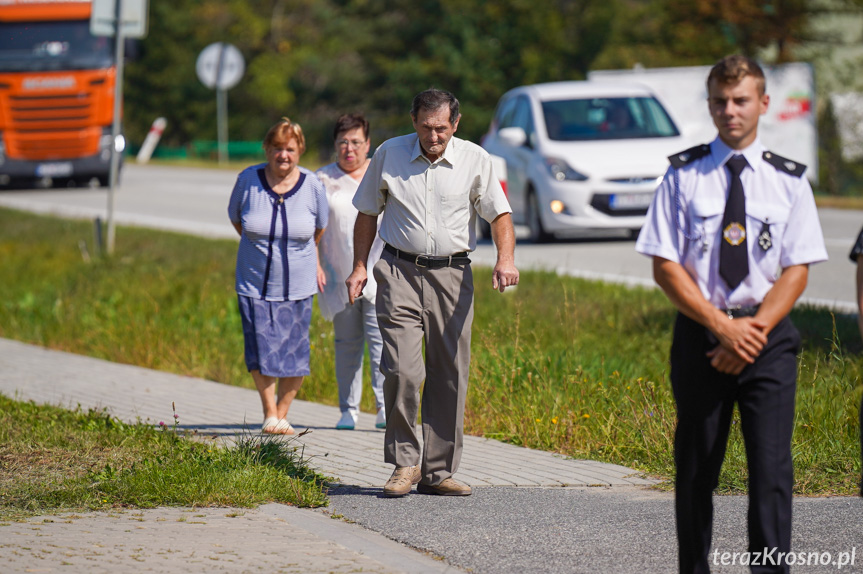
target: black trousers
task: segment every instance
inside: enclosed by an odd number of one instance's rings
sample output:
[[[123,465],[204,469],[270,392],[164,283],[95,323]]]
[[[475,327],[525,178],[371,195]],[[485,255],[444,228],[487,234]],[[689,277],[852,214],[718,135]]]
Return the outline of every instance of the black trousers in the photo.
[[[748,366],[737,376],[721,374],[711,366],[706,353],[717,345],[715,336],[696,322],[678,313],[675,325],[671,354],[671,380],[678,418],[675,436],[676,489],[675,504],[679,550],[680,574],[700,574],[710,572],[708,556],[711,544],[713,510],[712,493],[716,487],[727,444],[734,404],[739,408],[749,474],[749,504],[748,517],[749,551],[753,553],[776,548],[772,556],[790,551],[793,473],[791,451],[797,367],[796,358],[800,345],[800,335],[786,316],[768,336],[768,342],[754,364]],[[788,572],[788,565],[750,566],[753,573]]]

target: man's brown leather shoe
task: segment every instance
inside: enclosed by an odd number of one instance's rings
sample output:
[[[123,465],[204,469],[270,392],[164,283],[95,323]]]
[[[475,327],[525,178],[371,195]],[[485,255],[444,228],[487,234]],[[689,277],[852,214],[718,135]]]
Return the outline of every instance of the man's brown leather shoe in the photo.
[[[409,493],[413,485],[419,483],[421,476],[420,465],[405,467],[397,467],[383,489],[384,495],[388,497],[398,497],[403,496]]]
[[[452,478],[448,477],[439,484],[435,485],[419,484],[417,487],[417,493],[436,495],[449,496],[467,496],[471,495],[472,491],[470,486],[464,485],[459,483]]]

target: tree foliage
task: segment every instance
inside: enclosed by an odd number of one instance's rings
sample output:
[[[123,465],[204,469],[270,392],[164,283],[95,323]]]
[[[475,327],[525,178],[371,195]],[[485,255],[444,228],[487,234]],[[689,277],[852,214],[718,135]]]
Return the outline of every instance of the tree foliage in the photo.
[[[628,68],[637,63],[650,67],[711,64],[727,53],[740,52],[779,62],[792,60],[796,46],[819,39],[809,23],[821,13],[841,11],[861,12],[861,0],[499,0],[492,2],[477,0],[150,0],[150,34],[142,43],[142,57],[127,66],[126,111],[127,132],[132,142],[140,142],[155,116],[168,118],[167,144],[182,145],[193,139],[216,139],[215,94],[198,81],[194,66],[200,50],[215,41],[234,43],[247,60],[243,81],[228,93],[231,140],[260,140],[268,127],[282,115],[302,123],[311,149],[329,150],[331,124],[340,113],[360,110],[370,118],[375,143],[411,129],[408,112],[413,94],[433,85],[456,93],[464,107],[460,135],[477,141],[486,129],[496,101],[506,90],[524,84],[584,78],[590,69]]]

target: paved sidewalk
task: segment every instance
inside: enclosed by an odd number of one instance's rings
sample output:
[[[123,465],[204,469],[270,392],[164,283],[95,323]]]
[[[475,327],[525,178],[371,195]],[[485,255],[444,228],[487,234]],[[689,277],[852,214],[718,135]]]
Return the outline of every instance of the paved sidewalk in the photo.
[[[69,407],[106,407],[114,416],[127,421],[173,422],[172,402],[176,407],[181,427],[230,439],[245,432],[257,432],[262,421],[260,399],[253,390],[55,351],[0,338],[0,392],[23,399]],[[545,452],[509,445],[498,441],[469,436],[465,438],[464,454],[457,477],[473,486],[611,486],[652,484],[625,467],[585,460],[572,460]],[[374,428],[374,415],[361,412],[356,431],[341,431],[333,428],[340,415],[337,408],[304,401],[295,401],[288,419],[298,432],[308,428],[312,431],[299,439],[314,468],[345,486],[380,487],[392,473],[392,466],[383,463],[383,431]]]
[[[218,572],[331,572],[354,571],[387,572],[455,572],[450,566],[360,527],[328,518],[320,512],[269,504],[256,510],[206,509],[162,509],[111,514],[98,513],[77,518],[47,517],[0,527],[0,563],[8,561],[13,571],[59,571],[64,563],[70,565],[64,571],[113,572],[163,572],[212,570]],[[68,407],[103,408],[125,421],[172,422],[174,402],[181,426],[229,441],[242,433],[258,431],[261,421],[260,401],[253,390],[60,352],[0,338],[0,393],[14,398]],[[457,478],[475,487],[502,486],[639,486],[653,484],[622,466],[583,460],[578,461],[477,437],[465,437],[464,457]],[[362,413],[356,431],[337,431],[333,427],[339,415],[337,408],[296,400],[289,418],[297,430],[312,430],[299,439],[312,466],[339,484],[377,492],[393,470],[382,461],[383,431],[374,428],[374,415]]]
[[[343,573],[368,572],[377,574],[462,572],[415,550],[360,527],[327,517],[323,514],[271,503],[255,510],[222,508],[166,508],[38,517],[25,521],[0,525],[0,570],[4,573],[58,572],[95,574],[156,573]]]

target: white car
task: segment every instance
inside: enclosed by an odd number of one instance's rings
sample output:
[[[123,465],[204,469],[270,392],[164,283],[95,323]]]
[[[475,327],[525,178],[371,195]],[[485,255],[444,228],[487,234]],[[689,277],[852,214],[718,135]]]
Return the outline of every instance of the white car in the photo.
[[[502,157],[507,165],[507,190],[515,223],[529,226],[531,240],[542,242],[557,236],[590,236],[601,230],[621,230],[638,233],[656,188],[668,166],[667,156],[689,147],[662,105],[649,89],[643,86],[592,82],[561,82],[524,86],[511,90],[502,96],[482,145],[490,154]]]

